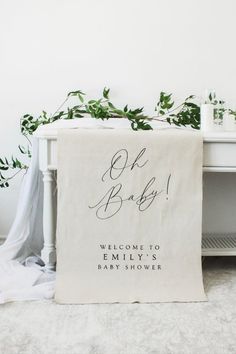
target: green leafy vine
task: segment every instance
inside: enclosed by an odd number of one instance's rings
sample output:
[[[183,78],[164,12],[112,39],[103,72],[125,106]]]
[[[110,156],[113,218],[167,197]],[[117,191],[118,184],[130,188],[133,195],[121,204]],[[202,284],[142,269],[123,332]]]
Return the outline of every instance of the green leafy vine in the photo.
[[[188,96],[180,105],[176,106],[171,94],[163,92],[160,93],[159,99],[155,107],[155,114],[150,117],[144,113],[144,107],[132,109],[127,105],[122,108],[116,107],[110,98],[110,89],[105,87],[102,93],[102,97],[98,99],[86,99],[86,94],[80,90],[69,92],[65,100],[51,116],[43,110],[40,116],[35,117],[30,114],[25,114],[20,121],[20,127],[22,135],[27,139],[27,146],[18,146],[20,153],[30,158],[31,156],[31,143],[30,138],[39,126],[51,123],[61,119],[69,120],[72,119],[79,119],[85,117],[89,117],[96,119],[107,120],[111,118],[124,118],[128,119],[133,130],[152,130],[151,121],[165,122],[179,126],[188,126],[196,129],[200,129],[200,106],[194,102],[195,96]],[[0,188],[9,187],[9,181],[22,171],[26,171],[28,167],[17,158],[13,157],[9,160],[5,157],[0,159]],[[71,97],[78,99],[77,104],[71,107],[68,103]],[[231,111],[232,114],[236,115],[235,111]],[[63,109],[67,104],[67,109]],[[13,174],[9,175],[11,170]],[[212,100],[216,100],[215,96]]]

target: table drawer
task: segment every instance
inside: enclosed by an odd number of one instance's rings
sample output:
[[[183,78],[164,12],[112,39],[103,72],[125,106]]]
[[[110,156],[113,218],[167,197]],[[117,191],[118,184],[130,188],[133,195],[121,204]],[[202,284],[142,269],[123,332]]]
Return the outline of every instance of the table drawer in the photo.
[[[236,167],[236,143],[224,142],[204,142],[203,147],[203,167]],[[44,139],[40,139],[40,167],[43,171],[48,168],[53,170],[57,169],[57,139],[50,140]]]
[[[203,161],[204,159],[203,165],[207,167],[215,166],[224,167],[236,167],[236,145],[235,143],[225,142],[204,142]]]

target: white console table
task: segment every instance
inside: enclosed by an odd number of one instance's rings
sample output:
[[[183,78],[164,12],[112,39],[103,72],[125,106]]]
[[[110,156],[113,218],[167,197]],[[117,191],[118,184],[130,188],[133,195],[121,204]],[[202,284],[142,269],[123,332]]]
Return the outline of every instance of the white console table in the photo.
[[[42,251],[42,258],[49,269],[55,268],[56,258],[55,236],[56,234],[56,215],[55,180],[54,176],[57,169],[57,137],[58,129],[63,128],[77,128],[79,123],[74,121],[68,121],[65,123],[60,121],[41,127],[36,131],[35,135],[39,140],[39,165],[43,175],[44,189],[44,247]],[[236,132],[212,132],[204,136],[204,151],[203,172],[236,172]],[[236,255],[236,233],[234,234],[226,234],[222,235],[218,234],[207,234],[203,235],[202,244],[202,256],[219,256]]]

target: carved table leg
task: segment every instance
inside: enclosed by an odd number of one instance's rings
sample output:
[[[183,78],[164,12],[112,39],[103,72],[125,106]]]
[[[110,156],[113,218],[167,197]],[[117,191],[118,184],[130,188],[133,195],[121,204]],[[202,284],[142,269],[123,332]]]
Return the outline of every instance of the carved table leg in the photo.
[[[56,259],[55,236],[55,215],[54,210],[55,212],[55,207],[53,199],[53,188],[54,184],[53,177],[53,172],[49,170],[45,170],[47,171],[43,171],[44,193],[43,217],[43,224],[44,242],[44,246],[41,255],[46,267],[51,270],[55,270]]]

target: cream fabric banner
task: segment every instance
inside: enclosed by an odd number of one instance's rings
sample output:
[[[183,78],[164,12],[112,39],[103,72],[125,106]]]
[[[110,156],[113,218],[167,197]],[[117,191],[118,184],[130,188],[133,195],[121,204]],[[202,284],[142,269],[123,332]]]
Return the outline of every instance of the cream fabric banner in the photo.
[[[202,138],[199,132],[171,129],[135,132],[129,129],[79,129],[75,130],[64,130],[58,134],[58,206],[56,297],[57,303],[88,303],[141,302],[206,301],[202,280],[201,257],[202,183]]]

